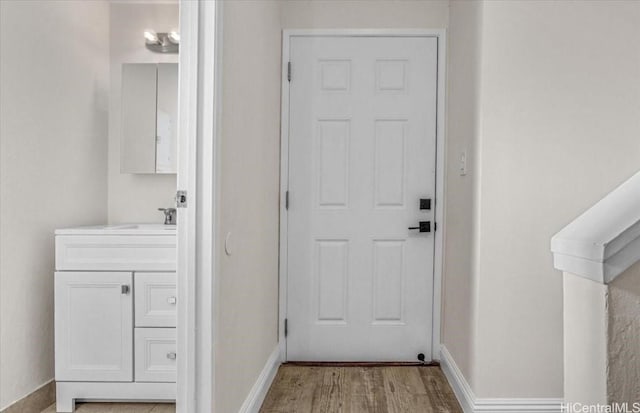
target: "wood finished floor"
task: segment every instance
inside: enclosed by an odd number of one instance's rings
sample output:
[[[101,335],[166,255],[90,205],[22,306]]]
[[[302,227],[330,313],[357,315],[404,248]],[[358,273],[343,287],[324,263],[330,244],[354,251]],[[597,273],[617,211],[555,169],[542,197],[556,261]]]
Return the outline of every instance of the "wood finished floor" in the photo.
[[[325,366],[302,366],[287,364],[281,366],[259,412],[263,413],[463,413],[440,367],[435,366],[423,367],[347,367]],[[77,403],[76,413],[175,413],[175,404],[121,403]],[[41,413],[56,413],[55,404],[46,409]]]
[[[260,410],[261,413],[398,413],[463,413],[441,369],[437,366],[413,367],[356,367],[302,366],[287,364],[281,366]]]
[[[78,413],[175,413],[175,404],[171,403],[77,403],[75,412]],[[56,413],[55,404],[46,409],[41,413]]]

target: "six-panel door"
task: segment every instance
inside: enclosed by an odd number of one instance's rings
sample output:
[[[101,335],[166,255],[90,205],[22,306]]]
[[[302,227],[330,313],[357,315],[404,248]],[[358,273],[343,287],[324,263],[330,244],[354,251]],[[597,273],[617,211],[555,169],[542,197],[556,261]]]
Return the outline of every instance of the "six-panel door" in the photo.
[[[289,200],[288,219],[288,245],[287,358],[294,361],[415,361],[421,352],[427,360],[431,357],[434,234],[408,229],[434,219],[434,210],[420,209],[420,199],[434,199],[436,162],[437,39],[433,37],[300,36],[292,38],[290,45],[292,76],[290,87],[288,177]]]
[[[55,377],[57,381],[114,381],[127,382],[133,380],[133,313],[132,272],[55,272],[55,346],[56,356]]]

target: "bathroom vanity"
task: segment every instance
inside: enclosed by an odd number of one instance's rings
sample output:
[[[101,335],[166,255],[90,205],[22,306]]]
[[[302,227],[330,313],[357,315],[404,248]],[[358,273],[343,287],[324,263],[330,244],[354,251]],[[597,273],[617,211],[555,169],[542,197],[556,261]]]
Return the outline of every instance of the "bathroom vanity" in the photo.
[[[55,236],[55,374],[57,389],[57,412],[73,412],[76,400],[120,401],[125,400],[156,401],[174,401],[176,396],[176,316],[177,300],[176,277],[176,225],[154,225],[150,224],[83,227],[57,230]]]

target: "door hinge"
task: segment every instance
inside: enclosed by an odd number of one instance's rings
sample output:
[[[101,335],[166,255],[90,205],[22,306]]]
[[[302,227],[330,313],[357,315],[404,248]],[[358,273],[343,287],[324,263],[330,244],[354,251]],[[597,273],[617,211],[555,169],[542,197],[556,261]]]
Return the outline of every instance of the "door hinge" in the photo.
[[[176,205],[177,208],[186,208],[187,206],[187,191],[185,190],[178,190],[175,197]]]
[[[291,82],[292,76],[292,65],[290,61],[289,60],[287,67],[287,78],[289,82]]]
[[[287,337],[288,335],[288,319],[285,319],[284,322],[284,336]]]
[[[433,230],[434,232],[437,231],[437,224],[435,221],[433,224]]]
[[[288,210],[289,208],[289,191],[286,191],[285,194],[285,209]]]

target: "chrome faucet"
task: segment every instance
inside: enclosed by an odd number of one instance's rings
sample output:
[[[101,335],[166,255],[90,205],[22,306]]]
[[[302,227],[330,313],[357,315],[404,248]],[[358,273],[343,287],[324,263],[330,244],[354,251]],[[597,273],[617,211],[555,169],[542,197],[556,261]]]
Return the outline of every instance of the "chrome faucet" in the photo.
[[[158,210],[163,212],[165,216],[164,224],[167,225],[176,225],[176,223],[177,213],[176,208],[158,208]]]

